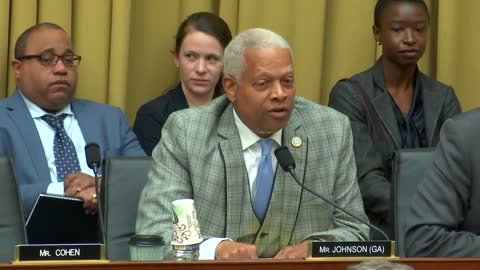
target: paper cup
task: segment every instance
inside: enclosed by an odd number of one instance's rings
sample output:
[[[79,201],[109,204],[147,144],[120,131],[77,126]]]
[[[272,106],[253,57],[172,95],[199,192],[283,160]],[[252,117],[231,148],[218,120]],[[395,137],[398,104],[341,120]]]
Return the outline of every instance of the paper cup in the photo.
[[[203,239],[201,235],[193,199],[180,199],[172,202],[173,218],[173,231],[171,245],[177,245],[184,246],[197,244],[203,241]]]

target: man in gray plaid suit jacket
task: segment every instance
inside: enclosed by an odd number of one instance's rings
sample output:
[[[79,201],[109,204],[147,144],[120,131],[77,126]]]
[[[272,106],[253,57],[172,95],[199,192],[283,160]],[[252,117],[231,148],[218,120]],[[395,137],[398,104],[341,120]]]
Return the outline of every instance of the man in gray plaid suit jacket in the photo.
[[[141,196],[137,220],[137,234],[162,235],[168,244],[172,236],[172,200],[190,198],[194,199],[201,232],[206,240],[200,246],[200,257],[214,259],[253,259],[259,257],[271,257],[283,259],[303,259],[307,253],[306,240],[353,241],[367,240],[369,233],[368,227],[331,206],[297,185],[290,175],[278,168],[276,159],[272,154],[272,165],[276,171],[269,205],[263,222],[259,221],[252,208],[255,185],[253,181],[257,172],[260,148],[256,142],[261,138],[271,138],[274,142],[274,148],[281,144],[287,145],[297,164],[296,173],[303,184],[367,222],[357,182],[350,124],[347,117],[331,109],[295,96],[293,65],[290,47],[282,37],[266,29],[250,29],[236,36],[225,50],[223,83],[226,93],[205,106],[179,111],[171,115],[163,128],[161,141],[153,151],[154,162],[147,183]]]

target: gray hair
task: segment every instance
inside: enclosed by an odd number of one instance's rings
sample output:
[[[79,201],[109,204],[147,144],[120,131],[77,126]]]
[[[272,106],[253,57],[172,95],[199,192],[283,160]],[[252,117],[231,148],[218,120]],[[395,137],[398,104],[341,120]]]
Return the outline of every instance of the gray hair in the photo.
[[[348,270],[414,270],[413,268],[407,265],[396,263],[392,263],[388,261],[380,260],[374,260],[372,261],[363,262],[361,263],[353,266],[349,266]]]
[[[259,28],[254,28],[242,32],[232,39],[228,46],[225,48],[224,55],[224,66],[223,71],[225,75],[229,75],[233,77],[238,81],[242,72],[244,71],[245,65],[244,51],[248,48],[287,48],[290,50],[290,54],[292,55],[290,46],[284,38],[276,33],[267,29]]]

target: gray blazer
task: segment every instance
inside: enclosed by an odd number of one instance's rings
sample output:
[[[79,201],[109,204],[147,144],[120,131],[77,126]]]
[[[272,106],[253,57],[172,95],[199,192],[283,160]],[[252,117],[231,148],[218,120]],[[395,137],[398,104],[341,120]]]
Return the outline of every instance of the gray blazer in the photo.
[[[358,179],[367,215],[372,223],[378,225],[392,235],[390,221],[391,159],[394,151],[399,150],[401,143],[401,138],[390,96],[386,89],[382,66],[381,57],[373,67],[352,77],[363,89],[383,124],[389,139],[386,144],[375,143],[368,125],[366,112],[359,96],[350,82],[341,81],[336,84],[330,93],[329,106],[343,113],[349,117],[352,127]],[[429,78],[419,71],[419,77],[421,81],[426,133],[428,147],[434,147],[438,142],[440,129],[445,120],[461,112],[460,105],[452,88]]]
[[[45,154],[38,131],[23,99],[18,90],[10,97],[0,100],[0,139],[0,155],[6,155],[12,158],[16,175],[20,188],[25,217],[27,217],[31,210],[39,193],[44,193],[51,182],[49,170]],[[120,109],[108,105],[80,99],[74,99],[71,103],[71,108],[77,119],[86,143],[95,142],[100,145],[102,157],[106,158],[114,156],[141,156],[145,155],[129,125],[123,113]]]
[[[233,108],[226,96],[221,96],[205,106],[178,111],[171,115],[164,126],[161,140],[153,152],[153,166],[149,173],[147,182],[140,199],[136,228],[137,234],[163,235],[166,242],[170,242],[172,234],[172,222],[171,201],[188,197],[194,199],[201,232],[206,237],[227,237],[240,242],[256,244],[259,257],[271,257],[285,246],[299,243],[305,239],[328,239],[340,241],[367,240],[369,230],[367,226],[348,216],[298,186],[289,174],[277,167],[271,202],[262,226],[256,218],[252,210],[248,180],[240,139],[234,120]],[[350,126],[348,118],[330,109],[297,97],[288,125],[283,132],[283,144],[287,145],[296,161],[296,174],[305,185],[341,206],[354,215],[366,221],[357,181]],[[303,144],[299,147],[293,147],[291,141],[294,136],[302,138]]]
[[[442,129],[439,143],[433,158],[433,165],[426,173],[425,178],[419,186],[417,193],[413,196],[407,216],[406,244],[407,256],[460,256],[465,257],[480,256],[480,165],[480,154],[478,140],[480,133],[480,108],[465,113],[446,121]]]

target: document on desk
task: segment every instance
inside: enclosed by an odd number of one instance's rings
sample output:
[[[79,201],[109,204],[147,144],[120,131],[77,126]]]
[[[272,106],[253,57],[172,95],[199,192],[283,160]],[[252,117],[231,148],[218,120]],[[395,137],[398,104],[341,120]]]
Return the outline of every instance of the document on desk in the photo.
[[[83,206],[83,200],[75,197],[67,197],[58,195],[44,194],[40,194],[37,199],[32,211],[29,216],[26,225],[28,244],[78,243],[99,243],[99,228],[97,220],[97,215],[86,215]]]

